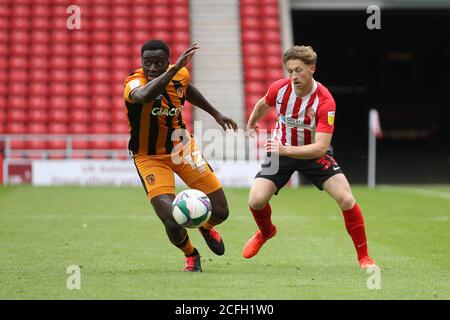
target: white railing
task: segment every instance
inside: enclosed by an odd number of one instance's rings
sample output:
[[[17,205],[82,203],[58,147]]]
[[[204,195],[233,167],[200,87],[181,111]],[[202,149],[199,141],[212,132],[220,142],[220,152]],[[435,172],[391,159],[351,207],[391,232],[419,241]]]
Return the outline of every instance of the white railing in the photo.
[[[128,156],[128,152],[126,145],[129,139],[129,135],[119,134],[69,134],[65,135],[57,134],[12,134],[8,135],[0,135],[0,153],[3,149],[3,154],[5,159],[12,158],[27,158],[31,156],[41,156],[45,159],[55,155],[70,159],[73,155],[89,157],[101,155],[106,157],[113,158],[124,157]],[[74,141],[90,142],[97,141],[101,141],[120,142],[124,144],[125,148],[112,148],[104,149],[92,148],[84,149],[74,148]],[[14,148],[14,143],[20,142],[26,144],[31,141],[44,141],[49,142],[60,141],[65,142],[65,148],[47,148],[43,149],[27,148]]]

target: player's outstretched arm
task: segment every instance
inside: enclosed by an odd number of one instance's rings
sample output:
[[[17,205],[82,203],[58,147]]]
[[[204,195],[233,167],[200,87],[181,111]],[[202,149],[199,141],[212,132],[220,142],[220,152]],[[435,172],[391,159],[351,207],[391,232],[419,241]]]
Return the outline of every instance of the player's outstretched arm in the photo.
[[[186,99],[193,104],[197,106],[211,115],[224,130],[228,129],[232,129],[236,131],[238,127],[235,121],[219,112],[216,108],[213,107],[195,86],[189,83],[187,87],[186,94]]]
[[[265,100],[265,96],[256,103],[247,123],[246,130],[246,134],[251,137],[254,137],[257,127],[256,122],[257,124],[258,120],[265,116],[266,113],[270,110],[270,106],[266,104]]]
[[[269,152],[279,153],[281,157],[282,156],[287,156],[292,158],[303,159],[315,159],[323,157],[326,153],[329,148],[332,138],[332,133],[327,133],[317,132],[315,142],[311,144],[300,146],[284,146],[277,140],[268,140],[265,146],[265,150]]]
[[[149,82],[145,85],[136,89],[131,92],[130,96],[133,103],[138,103],[140,104],[150,102],[157,98],[167,86],[170,81],[177,73],[180,69],[186,66],[189,62],[192,56],[199,47],[196,42],[184,51],[178,59],[175,65],[171,68],[153,80]]]

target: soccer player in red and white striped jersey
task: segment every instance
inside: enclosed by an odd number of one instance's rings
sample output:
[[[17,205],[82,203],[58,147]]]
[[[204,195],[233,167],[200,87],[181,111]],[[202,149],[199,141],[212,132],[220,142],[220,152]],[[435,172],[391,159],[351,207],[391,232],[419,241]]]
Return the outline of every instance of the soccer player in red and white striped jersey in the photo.
[[[257,128],[256,123],[271,108],[276,108],[279,116],[272,138],[266,142],[265,148],[268,153],[279,155],[279,167],[275,175],[263,170],[266,164],[262,164],[262,170],[257,174],[250,190],[249,201],[250,209],[259,228],[255,234],[244,246],[243,253],[244,258],[250,258],[256,255],[265,242],[276,234],[277,230],[271,221],[271,208],[269,202],[272,196],[277,194],[288,181],[295,171],[300,171],[321,190],[325,190],[337,203],[342,211],[346,228],[353,241],[356,250],[359,263],[362,269],[376,265],[368,253],[364,222],[361,211],[353,196],[348,182],[342,170],[332,156],[329,149],[332,138],[336,105],[334,100],[327,88],[313,78],[316,67],[317,55],[311,46],[294,46],[285,51],[283,58],[283,62],[290,78],[276,81],[269,88],[265,96],[257,102],[247,124],[247,134],[253,136]]]

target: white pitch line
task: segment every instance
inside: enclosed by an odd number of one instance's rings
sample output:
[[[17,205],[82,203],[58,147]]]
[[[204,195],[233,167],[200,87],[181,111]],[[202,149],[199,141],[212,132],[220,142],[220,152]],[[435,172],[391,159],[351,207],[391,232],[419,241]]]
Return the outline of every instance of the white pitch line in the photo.
[[[380,186],[377,188],[383,191],[396,192],[408,194],[412,194],[430,197],[439,198],[443,199],[450,200],[450,193],[438,191],[419,188],[400,187],[388,186]]]

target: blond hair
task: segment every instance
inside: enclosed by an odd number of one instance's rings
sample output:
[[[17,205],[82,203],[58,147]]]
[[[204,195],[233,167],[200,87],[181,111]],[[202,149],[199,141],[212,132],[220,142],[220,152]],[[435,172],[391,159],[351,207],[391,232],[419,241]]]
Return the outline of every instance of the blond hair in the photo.
[[[286,64],[288,60],[297,59],[301,60],[301,61],[307,65],[315,65],[317,61],[317,55],[316,53],[311,46],[305,46],[301,45],[303,46],[293,46],[289,48],[284,52],[283,57],[283,63]]]

